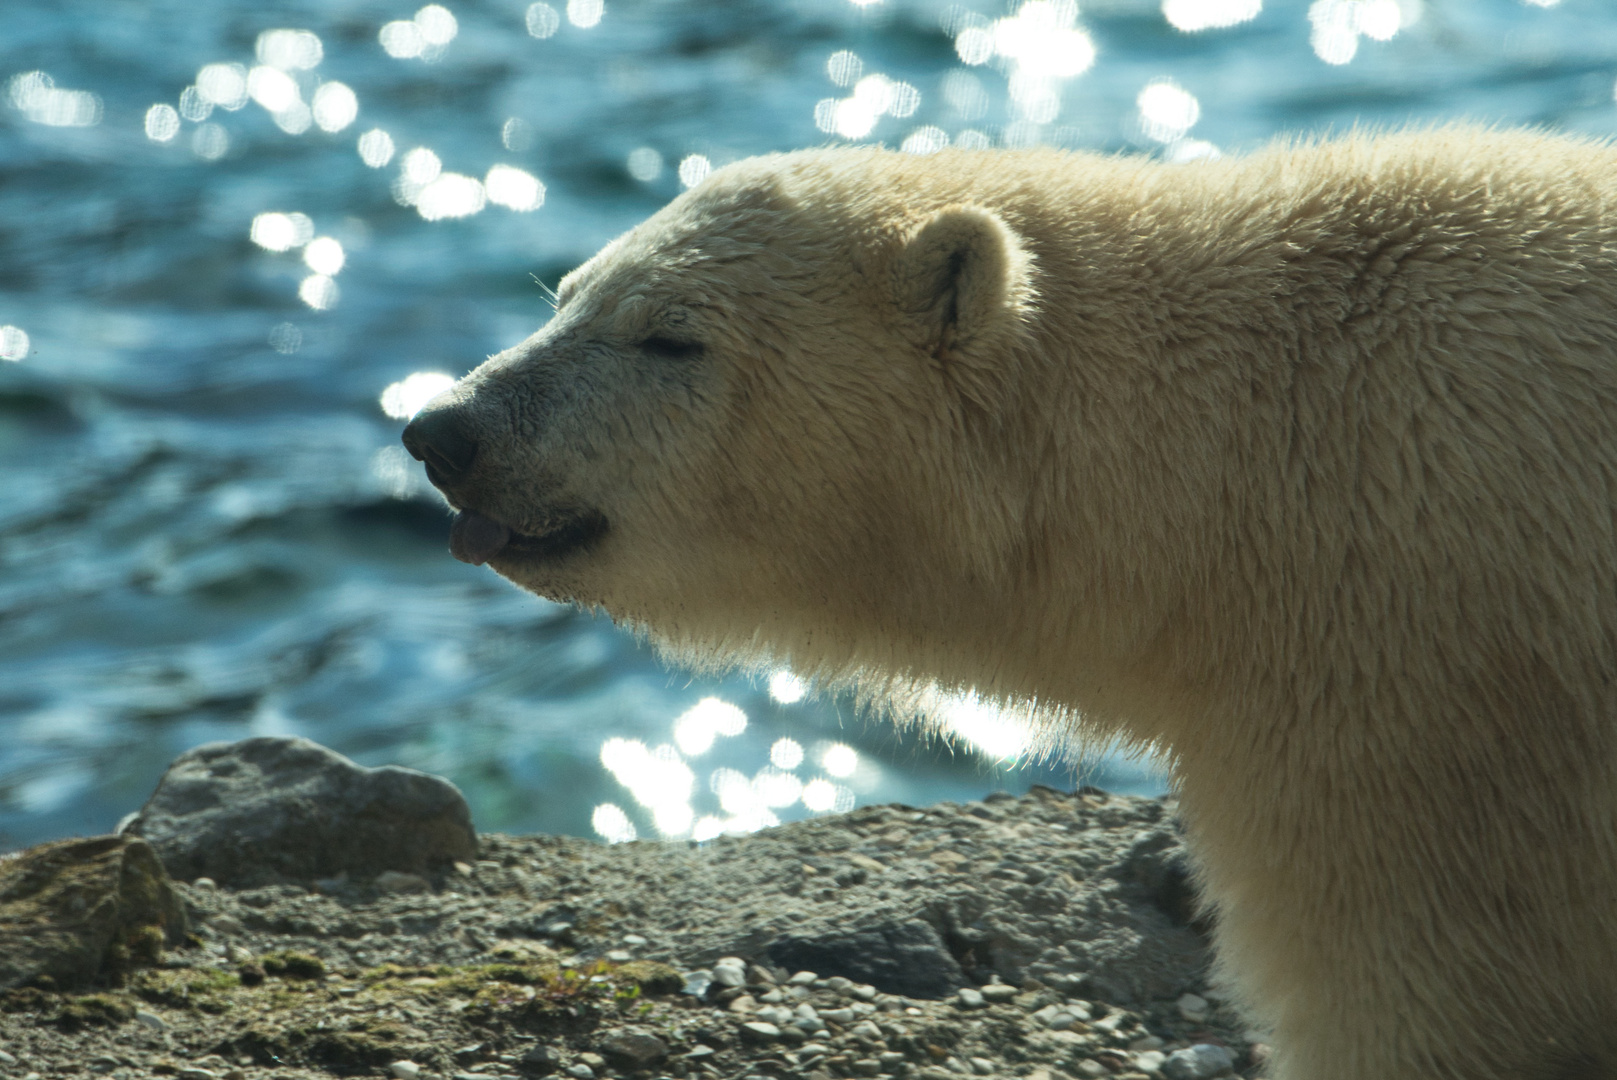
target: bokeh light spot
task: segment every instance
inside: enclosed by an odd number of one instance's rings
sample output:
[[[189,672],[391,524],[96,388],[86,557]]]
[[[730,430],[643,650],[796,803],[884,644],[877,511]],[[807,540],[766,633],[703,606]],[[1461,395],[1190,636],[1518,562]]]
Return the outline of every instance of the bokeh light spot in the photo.
[[[16,362],[26,358],[31,346],[29,335],[22,329],[13,325],[2,325],[0,329],[0,360]]]
[[[228,133],[219,123],[203,123],[192,132],[191,147],[194,154],[205,161],[215,161],[223,157],[229,150],[230,142]]]
[[[423,219],[432,221],[467,217],[480,212],[485,208],[487,197],[483,184],[475,178],[451,172],[440,174],[421,189],[415,201],[417,211]]]
[[[259,63],[284,70],[305,70],[315,68],[323,60],[323,46],[318,36],[310,31],[294,29],[272,29],[259,33],[255,45],[255,55]]]
[[[638,181],[648,183],[656,180],[662,173],[664,166],[663,156],[656,150],[649,147],[639,147],[629,153],[627,160],[627,171],[632,178]]]
[[[774,672],[768,681],[768,691],[772,699],[781,704],[792,704],[801,700],[805,695],[807,686],[804,680],[789,670],[782,669]]]
[[[382,411],[392,419],[410,420],[429,402],[440,394],[454,386],[457,380],[452,376],[439,372],[416,372],[386,387],[378,398]]]
[[[171,106],[164,103],[152,105],[147,111],[144,121],[144,132],[149,139],[159,142],[170,142],[178,135],[181,126],[179,113]]]
[[[358,152],[364,164],[372,168],[382,168],[390,162],[395,152],[394,142],[388,133],[381,129],[373,129],[360,136],[357,144]]]
[[[559,30],[561,22],[560,14],[549,3],[537,2],[528,6],[525,17],[526,27],[529,35],[537,39],[545,39],[551,37]]]
[[[488,172],[484,180],[484,186],[489,201],[516,211],[531,211],[543,205],[545,195],[545,187],[536,177],[524,170],[506,165],[494,165]]]
[[[323,311],[334,307],[339,298],[340,294],[337,284],[331,277],[321,274],[313,274],[303,279],[299,287],[299,297],[310,307],[316,310]]]
[[[827,63],[827,74],[831,81],[838,86],[850,86],[857,82],[863,73],[863,64],[859,55],[847,50],[842,50],[832,54]]]
[[[64,127],[89,127],[99,123],[102,116],[102,99],[90,92],[57,88],[52,77],[40,70],[15,75],[8,84],[9,99],[13,107],[21,111],[29,121],[47,126]]]
[[[1184,33],[1230,27],[1256,18],[1262,11],[1262,0],[1163,0],[1161,10],[1168,23]]]
[[[712,171],[711,161],[706,156],[699,154],[693,154],[684,158],[679,165],[678,174],[682,186],[686,188],[694,187],[703,181]]]
[[[591,28],[599,24],[604,15],[604,0],[568,0],[566,7],[568,21],[576,27],[583,29]]]
[[[771,763],[781,769],[788,770],[796,769],[804,760],[805,754],[803,747],[798,741],[790,738],[781,738],[771,745],[770,756]]]
[[[605,842],[613,844],[628,842],[637,839],[637,831],[625,812],[614,803],[601,803],[594,808],[591,819],[593,829]]]
[[[358,102],[354,90],[340,82],[333,81],[324,83],[314,93],[312,110],[314,122],[325,132],[335,133],[347,128],[357,118]]]
[[[326,236],[312,239],[304,249],[303,256],[305,264],[318,275],[335,276],[344,267],[346,256],[341,243],[333,237]]]
[[[455,16],[446,8],[441,5],[433,4],[419,9],[414,16],[414,21],[419,28],[422,39],[427,46],[445,46],[457,36],[459,27]]]
[[[1144,87],[1137,96],[1136,103],[1141,115],[1143,128],[1148,137],[1160,142],[1170,142],[1183,136],[1200,119],[1200,104],[1194,96],[1170,80],[1156,80]]]
[[[851,775],[857,770],[859,763],[859,754],[851,747],[842,743],[831,743],[820,752],[820,764],[833,777],[846,777]]]
[[[265,212],[255,216],[250,229],[250,237],[253,242],[270,251],[283,252],[308,243],[313,237],[313,221],[302,213]]]
[[[202,99],[210,104],[232,111],[239,109],[245,105],[248,99],[247,70],[243,65],[232,63],[213,63],[205,66],[199,70],[195,84]]]

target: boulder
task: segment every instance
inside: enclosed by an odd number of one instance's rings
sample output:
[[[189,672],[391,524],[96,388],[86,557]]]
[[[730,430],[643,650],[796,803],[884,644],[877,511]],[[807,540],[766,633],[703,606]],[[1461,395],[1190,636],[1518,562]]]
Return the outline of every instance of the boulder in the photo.
[[[187,931],[185,908],[152,848],[145,841],[125,835],[49,842],[0,859],[0,990],[32,984],[71,989],[102,981],[118,981],[133,967],[157,962],[165,945],[178,945]]]
[[[330,749],[303,738],[259,737],[231,743],[209,743],[184,753],[169,766],[153,795],[122,831],[150,842],[173,877],[186,880],[204,877],[237,888],[287,882],[309,882],[346,873],[352,878],[370,878],[383,873],[431,874],[457,861],[475,862],[477,843],[466,801],[457,788],[445,779],[398,766],[362,767]]]

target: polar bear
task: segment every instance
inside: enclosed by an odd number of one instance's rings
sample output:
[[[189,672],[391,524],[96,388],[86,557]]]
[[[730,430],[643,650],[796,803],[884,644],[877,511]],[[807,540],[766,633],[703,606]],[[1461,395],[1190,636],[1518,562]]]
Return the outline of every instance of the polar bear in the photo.
[[[409,424],[404,441],[456,509],[452,551],[545,596],[604,609],[686,659],[786,662],[800,672],[912,702],[929,687],[972,690],[1032,713],[1052,743],[1118,736],[1167,751],[1226,977],[1274,1043],[1272,1075],[1290,1080],[1585,1080],[1617,1074],[1617,151],[1606,142],[1462,127],[1273,147],[1245,158],[1183,165],[1055,151],[904,153],[836,148],[752,159],[719,171],[565,278],[554,317],[537,334],[479,367]]]

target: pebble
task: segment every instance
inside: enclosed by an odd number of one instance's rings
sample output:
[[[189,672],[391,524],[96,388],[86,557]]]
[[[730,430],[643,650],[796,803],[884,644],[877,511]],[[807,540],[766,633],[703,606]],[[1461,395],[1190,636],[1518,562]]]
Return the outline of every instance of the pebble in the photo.
[[[1015,998],[1020,992],[1017,987],[997,982],[986,985],[980,988],[980,992],[985,1000],[991,1003],[998,1004],[1009,1002]]]
[[[967,987],[959,990],[956,995],[958,1007],[965,1009],[974,1009],[983,1008],[986,1004],[985,995],[979,990]]]
[[[525,1052],[520,1059],[522,1065],[535,1072],[548,1073],[556,1070],[561,1064],[560,1056],[554,1048],[546,1045],[537,1045]]]
[[[810,971],[800,971],[791,976],[788,980],[788,985],[793,986],[810,986],[818,980],[818,975]]]
[[[1160,1050],[1153,1049],[1143,1051],[1134,1055],[1134,1065],[1141,1071],[1154,1074],[1160,1072],[1166,1060],[1167,1055]]]
[[[669,1048],[663,1040],[649,1033],[634,1031],[615,1031],[602,1038],[599,1045],[603,1054],[632,1069],[648,1069],[663,1061],[668,1056]]]
[[[746,984],[745,969],[738,965],[725,964],[721,962],[712,968],[712,981],[722,986],[727,987],[739,988]]]
[[[731,1001],[728,1007],[730,1011],[737,1013],[751,1013],[757,1008],[758,1002],[750,995],[742,994]]]
[[[1210,1012],[1209,1002],[1204,998],[1193,993],[1186,993],[1179,998],[1176,1003],[1180,1014],[1188,1021],[1199,1023],[1206,1020]]]
[[[852,1009],[846,1008],[827,1009],[819,1013],[822,1019],[844,1025],[853,1023],[857,1015]]]
[[[974,1057],[968,1060],[972,1071],[978,1075],[986,1076],[994,1074],[995,1066],[991,1060],[979,1057]]]
[[[576,1063],[565,1070],[568,1075],[578,1080],[593,1080],[595,1073],[588,1065],[581,1063]]]
[[[798,1049],[798,1053],[803,1056],[816,1055],[823,1055],[830,1052],[830,1047],[820,1043],[812,1043],[806,1043]]]
[[[827,986],[832,990],[838,993],[842,993],[847,991],[852,988],[853,984],[851,980],[840,976],[834,976],[827,980]]]
[[[230,914],[219,914],[209,918],[208,925],[219,932],[231,936],[239,936],[245,934],[246,928],[240,920]]]
[[[193,887],[204,890],[215,890],[217,887],[216,883],[211,877],[197,877],[192,883]]]
[[[4,1050],[0,1048],[0,1065],[9,1066],[13,1066],[18,1063],[18,1059]]]
[[[712,971],[707,969],[700,969],[684,973],[684,982],[683,993],[698,998],[704,997],[714,982]]]
[[[419,874],[390,870],[386,870],[376,876],[374,880],[375,887],[384,893],[397,894],[417,894],[430,893],[432,889],[431,882]]]
[[[136,1010],[135,1019],[144,1026],[156,1032],[162,1032],[168,1029],[169,1025],[160,1017],[155,1014],[145,1010]],[[4,1062],[4,1058],[0,1058],[0,1062]]]
[[[610,950],[605,954],[607,960],[616,963],[625,963],[630,962],[633,958],[632,952],[620,949],[618,950]]]
[[[850,1065],[850,1069],[856,1076],[875,1077],[881,1072],[881,1066],[879,1060],[866,1058],[853,1061]]]
[[[849,1032],[856,1037],[874,1041],[880,1040],[884,1037],[880,1028],[872,1021],[866,1020],[858,1023]]]
[[[1109,1071],[1101,1064],[1093,1059],[1082,1059],[1072,1069],[1073,1073],[1084,1080],[1098,1080],[1103,1077],[1109,1076]]]
[[[743,1036],[751,1038],[757,1041],[768,1042],[777,1040],[780,1036],[781,1032],[779,1027],[772,1023],[761,1021],[754,1021],[741,1024],[741,1032]]]
[[[217,1074],[207,1069],[191,1066],[178,1069],[176,1074],[180,1080],[217,1080]]]
[[[1207,1080],[1233,1072],[1234,1057],[1226,1047],[1203,1043],[1175,1052],[1168,1056],[1162,1067],[1162,1074],[1169,1080]]]
[[[417,1080],[421,1072],[421,1067],[417,1063],[407,1060],[399,1060],[391,1063],[388,1068],[392,1075],[398,1080]]]
[[[755,1015],[760,1020],[778,1025],[783,1025],[792,1021],[796,1015],[793,1011],[784,1007],[771,1005],[758,1009]]]
[[[866,984],[852,986],[848,991],[852,996],[861,1001],[869,1002],[874,1000],[878,992],[874,986]]]
[[[648,939],[641,935],[637,934],[626,934],[622,940],[624,944],[634,947],[641,946],[648,944]]]

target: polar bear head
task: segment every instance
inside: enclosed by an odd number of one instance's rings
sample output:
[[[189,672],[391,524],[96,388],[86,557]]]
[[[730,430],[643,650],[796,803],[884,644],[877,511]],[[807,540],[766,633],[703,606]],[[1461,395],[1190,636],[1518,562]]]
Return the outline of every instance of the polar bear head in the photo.
[[[456,510],[452,551],[551,599],[594,605],[667,641],[700,651],[793,653],[785,628],[851,655],[857,612],[884,604],[892,620],[920,617],[942,567],[988,582],[1014,552],[1006,513],[1018,496],[1002,451],[1035,308],[1034,259],[1007,215],[971,201],[969,184],[907,155],[845,149],[752,159],[718,172],[568,275],[560,285],[554,318],[530,339],[488,360],[416,416],[404,442]]]

